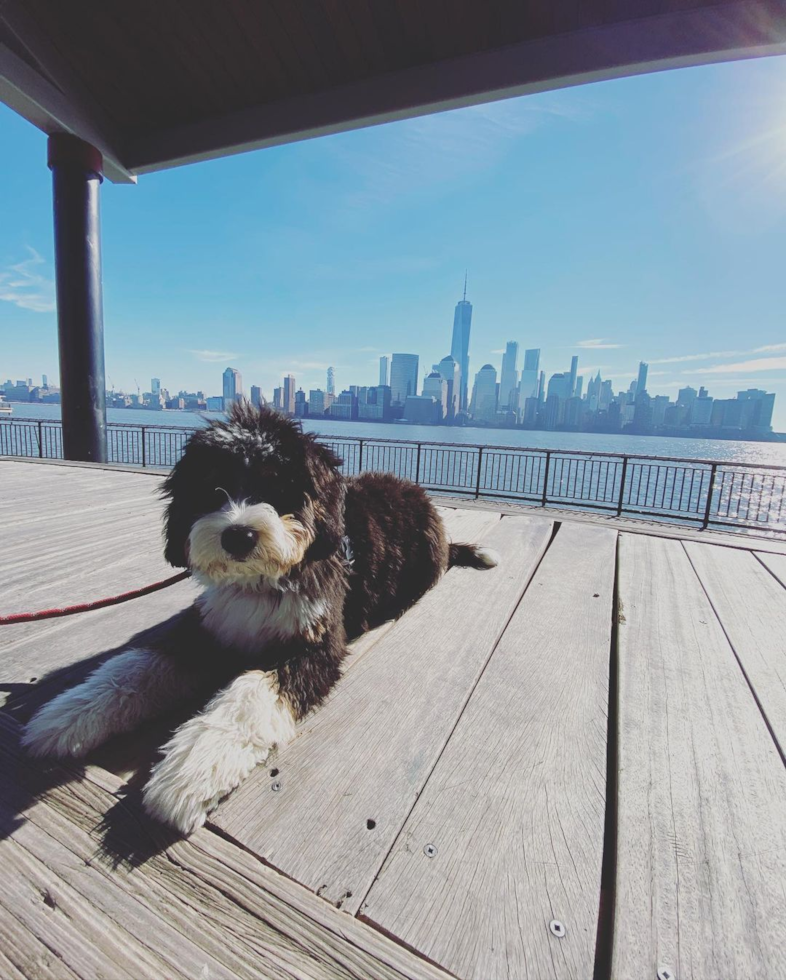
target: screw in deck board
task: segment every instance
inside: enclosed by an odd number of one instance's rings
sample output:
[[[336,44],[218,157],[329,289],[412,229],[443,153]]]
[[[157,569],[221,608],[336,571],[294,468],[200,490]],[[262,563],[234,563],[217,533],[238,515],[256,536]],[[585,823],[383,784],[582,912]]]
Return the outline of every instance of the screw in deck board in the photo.
[[[664,966],[660,966],[657,971],[657,980],[676,980],[676,976],[670,967]]]
[[[271,790],[274,792],[278,792],[282,789],[281,783],[280,781],[276,781],[271,784]]]
[[[552,934],[558,938],[565,938],[566,932],[564,924],[558,920],[552,920],[549,924],[549,928]]]
[[[431,858],[435,857],[437,853],[437,849],[434,844],[428,843],[423,849],[424,854],[428,857]]]

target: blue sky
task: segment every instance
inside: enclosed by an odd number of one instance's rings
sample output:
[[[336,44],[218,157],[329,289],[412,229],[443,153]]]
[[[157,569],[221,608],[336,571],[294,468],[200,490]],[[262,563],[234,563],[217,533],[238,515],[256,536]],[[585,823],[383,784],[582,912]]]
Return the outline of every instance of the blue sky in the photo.
[[[541,349],[546,373],[565,369],[578,353],[581,374],[597,371],[627,388],[641,358],[650,361],[649,391],[673,395],[684,384],[706,384],[718,398],[754,386],[777,392],[775,427],[786,427],[786,61],[783,57],[653,74],[475,107],[186,167],[140,178],[137,186],[102,185],[107,374],[118,389],[148,388],[153,375],[166,387],[220,393],[220,373],[229,364],[268,395],[289,370],[305,388],[324,386],[324,370],[333,363],[339,385],[376,383],[378,355],[399,350],[421,355],[421,373],[449,351],[454,306],[467,268],[474,313],[470,352],[472,373],[489,360],[498,367],[506,340]],[[50,185],[43,134],[0,105],[0,377],[58,377]]]

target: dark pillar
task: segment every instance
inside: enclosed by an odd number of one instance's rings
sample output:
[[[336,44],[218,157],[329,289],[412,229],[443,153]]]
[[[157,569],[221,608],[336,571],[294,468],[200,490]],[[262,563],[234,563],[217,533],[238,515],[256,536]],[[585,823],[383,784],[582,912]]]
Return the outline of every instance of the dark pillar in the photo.
[[[93,146],[71,135],[55,134],[48,139],[48,163],[53,175],[54,220],[63,449],[65,459],[107,462],[105,383],[100,242],[99,190],[102,179],[102,156]]]

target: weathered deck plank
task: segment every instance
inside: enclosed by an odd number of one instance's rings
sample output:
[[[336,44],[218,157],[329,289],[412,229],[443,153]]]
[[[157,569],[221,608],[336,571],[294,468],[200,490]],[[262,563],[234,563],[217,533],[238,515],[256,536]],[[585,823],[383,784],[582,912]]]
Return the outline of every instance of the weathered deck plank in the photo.
[[[606,729],[616,537],[613,529],[563,524],[502,637],[445,750],[428,781],[360,911],[362,915],[460,978],[567,977],[583,980],[593,975],[604,836],[607,735]],[[548,929],[555,918],[565,924],[566,936],[557,938]],[[431,859],[423,850],[429,843],[437,849]]]
[[[786,756],[786,588],[750,553],[685,542],[685,548],[765,715],[782,753]]]
[[[620,542],[619,593],[622,610],[619,629],[619,761],[616,902],[612,976],[621,980],[653,976],[664,967],[680,980],[771,978],[786,976],[786,906],[783,883],[786,878],[786,770],[733,653],[681,543],[625,533]]]
[[[281,792],[271,792],[269,769],[260,769],[219,809],[214,824],[280,870],[349,911],[356,911],[452,730],[475,683],[548,544],[551,529],[548,523],[506,517],[484,536],[483,543],[498,550],[504,559],[499,567],[484,572],[454,568],[344,678],[333,697],[304,725],[304,733],[273,760]]]
[[[30,888],[22,923],[0,910],[3,931],[14,938],[4,949],[23,968],[24,977],[83,978],[132,976],[135,980],[182,976],[201,980],[205,977],[273,978],[277,980],[447,980],[448,976],[363,924],[348,918],[298,885],[263,867],[254,857],[204,829],[188,840],[168,845],[167,833],[141,817],[132,802],[119,802],[110,790],[120,784],[107,774],[92,772],[84,778],[58,767],[59,781],[35,800],[19,786],[0,803],[0,820],[10,838],[0,843],[0,896],[8,890],[10,876],[15,870],[23,885],[10,883],[11,889]],[[9,786],[16,771],[16,734],[13,724],[4,718],[0,722],[0,772]],[[113,845],[146,859],[135,867],[113,861],[104,832],[104,817],[112,811]],[[6,858],[21,851],[45,855],[48,871],[45,881],[27,866],[17,870]],[[49,965],[41,945],[62,965],[63,959],[76,968],[35,972],[30,964]],[[91,921],[84,933],[80,910],[84,907]]]
[[[761,562],[784,587],[786,587],[786,555],[779,555],[757,552],[756,556]]]

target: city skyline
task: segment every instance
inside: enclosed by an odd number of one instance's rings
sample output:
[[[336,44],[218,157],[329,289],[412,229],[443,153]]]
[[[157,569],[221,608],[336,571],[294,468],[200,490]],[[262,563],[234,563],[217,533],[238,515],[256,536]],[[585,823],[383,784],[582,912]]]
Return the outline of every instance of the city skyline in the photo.
[[[522,369],[518,369],[519,342],[509,339],[503,351],[499,373],[493,363],[486,363],[471,377],[463,377],[460,364],[468,368],[471,339],[472,304],[467,300],[467,276],[465,272],[463,296],[455,306],[450,353],[422,371],[419,353],[395,352],[379,356],[377,382],[362,385],[356,379],[337,389],[335,368],[330,364],[325,371],[325,388],[304,388],[290,371],[268,398],[258,384],[244,391],[241,372],[229,365],[223,372],[221,397],[179,389],[176,395],[153,376],[148,393],[131,396],[112,390],[110,402],[114,407],[143,407],[227,411],[233,402],[248,396],[255,405],[270,404],[287,415],[392,422],[397,420],[438,425],[463,425],[567,431],[701,434],[711,438],[727,437],[731,431],[739,431],[744,437],[761,438],[771,433],[776,394],[759,388],[738,389],[734,398],[713,397],[704,385],[697,390],[688,384],[679,389],[675,400],[664,394],[652,395],[648,388],[649,362],[639,361],[633,382],[614,391],[614,378],[602,378],[600,367],[586,368],[588,383],[584,390],[585,373],[579,373],[580,355],[570,354],[570,368],[549,374],[541,366],[541,348],[525,348]],[[42,387],[33,387],[32,379],[5,382],[2,389],[6,396],[21,399],[52,401],[59,397],[56,388],[48,388],[45,374]]]
[[[674,394],[686,384],[729,395],[753,386],[777,392],[775,429],[786,430],[786,368],[781,261],[786,225],[786,179],[782,165],[782,93],[786,80],[784,58],[659,73],[450,112],[145,176],[136,187],[102,186],[107,386],[135,391],[135,379],[154,373],[171,388],[215,390],[216,368],[231,365],[270,396],[291,371],[306,390],[324,384],[324,371],[333,364],[339,389],[351,382],[376,383],[380,354],[418,352],[419,384],[451,349],[451,331],[467,268],[472,309],[469,379],[487,362],[497,367],[510,339],[523,350],[539,348],[545,373],[569,371],[571,357],[579,355],[586,386],[595,367],[621,387],[636,379],[639,359],[650,363],[648,387],[653,394]],[[0,376],[57,375],[57,338],[54,312],[50,176],[46,168],[45,136],[7,110],[0,110],[0,139],[15,149],[0,158],[5,214],[0,226]]]

